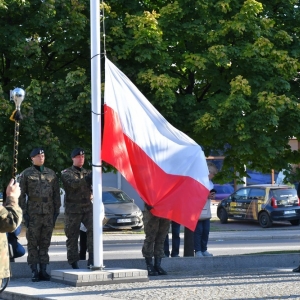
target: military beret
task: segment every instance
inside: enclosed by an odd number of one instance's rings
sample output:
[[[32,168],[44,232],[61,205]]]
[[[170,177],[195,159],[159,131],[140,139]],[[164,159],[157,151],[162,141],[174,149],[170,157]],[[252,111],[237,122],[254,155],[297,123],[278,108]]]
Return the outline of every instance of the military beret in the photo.
[[[36,148],[35,148],[31,151],[30,156],[31,157],[33,157],[39,154],[40,154],[44,153],[44,149],[40,147]]]
[[[71,153],[71,158],[73,158],[78,155],[84,155],[85,153],[83,148],[75,148]]]

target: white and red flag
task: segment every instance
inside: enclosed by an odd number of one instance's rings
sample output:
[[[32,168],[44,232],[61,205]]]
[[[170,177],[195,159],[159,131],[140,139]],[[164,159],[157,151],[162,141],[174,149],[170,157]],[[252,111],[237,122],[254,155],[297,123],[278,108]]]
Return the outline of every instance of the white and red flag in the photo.
[[[172,126],[154,107],[125,75],[111,62],[106,57],[105,62],[105,94],[104,117],[104,130],[101,155],[103,160],[115,167],[134,188],[145,202],[152,207],[151,211],[154,215],[172,220],[190,229],[194,230],[200,214],[209,194],[209,187],[208,170],[205,156],[200,146],[185,134]]]

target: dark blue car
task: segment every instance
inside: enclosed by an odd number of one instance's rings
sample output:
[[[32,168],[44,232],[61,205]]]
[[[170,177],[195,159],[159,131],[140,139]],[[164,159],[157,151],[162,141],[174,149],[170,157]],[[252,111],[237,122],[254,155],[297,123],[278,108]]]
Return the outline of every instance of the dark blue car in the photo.
[[[217,215],[221,223],[226,223],[228,219],[247,220],[251,220],[258,221],[261,227],[265,228],[270,227],[274,221],[288,221],[295,226],[300,224],[300,203],[296,189],[286,185],[279,185],[263,184],[261,185],[253,185],[241,188],[220,202],[217,208]]]

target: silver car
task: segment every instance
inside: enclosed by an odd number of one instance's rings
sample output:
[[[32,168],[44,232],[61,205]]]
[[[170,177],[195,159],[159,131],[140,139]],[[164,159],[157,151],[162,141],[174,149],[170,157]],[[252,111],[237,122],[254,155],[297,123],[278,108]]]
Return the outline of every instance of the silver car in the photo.
[[[134,200],[129,197],[126,193],[121,190],[111,187],[102,187],[102,200],[104,205],[105,211],[105,217],[107,222],[103,228],[106,229],[112,228],[113,229],[139,229],[143,228],[143,214],[139,207],[134,203]]]

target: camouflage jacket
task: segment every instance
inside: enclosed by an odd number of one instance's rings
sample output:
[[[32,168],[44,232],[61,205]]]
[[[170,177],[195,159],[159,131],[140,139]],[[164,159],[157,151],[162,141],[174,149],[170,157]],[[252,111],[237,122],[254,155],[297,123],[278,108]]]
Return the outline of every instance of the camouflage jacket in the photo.
[[[73,166],[62,171],[62,175],[61,177],[65,192],[65,213],[77,213],[86,212],[92,209],[92,201],[91,203],[92,195],[92,186],[85,180],[85,176],[86,176],[92,172],[83,168],[80,170]]]
[[[0,279],[10,277],[9,255],[8,250],[8,245],[6,232],[13,232],[20,224],[22,220],[22,212],[21,208],[17,205],[13,205],[9,204],[10,202],[10,197],[7,197],[6,200],[7,203],[6,207],[2,206],[0,208],[0,262],[1,260],[0,267]]]
[[[60,191],[58,179],[54,171],[48,168],[44,167],[44,170],[42,172],[38,170],[33,166],[26,169],[21,173],[20,178],[20,182],[21,194],[19,200],[19,204],[23,211],[23,213],[34,214],[50,214],[59,213],[60,208],[61,204],[60,195]]]

